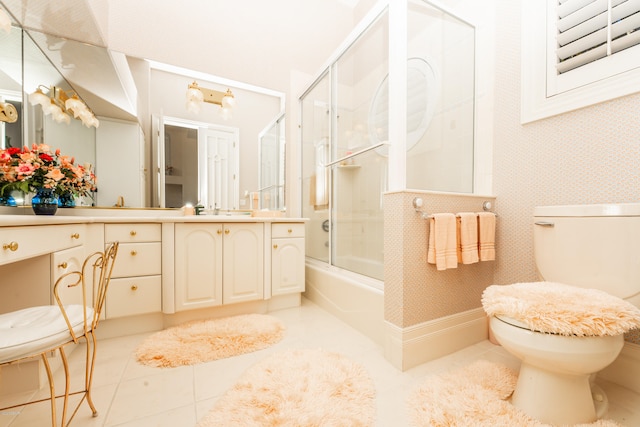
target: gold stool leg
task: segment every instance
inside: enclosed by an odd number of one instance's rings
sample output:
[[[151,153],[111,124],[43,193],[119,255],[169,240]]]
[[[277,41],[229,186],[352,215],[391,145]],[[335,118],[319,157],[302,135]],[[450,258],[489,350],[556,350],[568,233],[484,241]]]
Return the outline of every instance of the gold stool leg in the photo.
[[[70,379],[69,368],[67,359],[66,354],[63,347],[60,347],[59,350],[63,364],[65,376],[65,389],[63,405],[62,417],[61,422],[61,426],[65,426],[65,421],[67,413],[69,393],[70,387]]]
[[[51,415],[52,427],[56,427],[57,423],[56,418],[56,407],[55,392],[55,388],[54,381],[50,366],[45,353],[42,353],[41,355],[43,362],[45,366],[48,379],[50,391],[51,409]]]
[[[94,369],[96,357],[96,352],[97,340],[95,336],[92,331],[88,333],[91,335],[91,346],[88,338],[87,341],[87,354],[85,378],[85,388],[86,392],[87,402],[91,408],[93,417],[98,417],[98,412],[92,400],[91,394],[91,390],[93,378]],[[90,356],[90,351],[91,353],[91,359]]]

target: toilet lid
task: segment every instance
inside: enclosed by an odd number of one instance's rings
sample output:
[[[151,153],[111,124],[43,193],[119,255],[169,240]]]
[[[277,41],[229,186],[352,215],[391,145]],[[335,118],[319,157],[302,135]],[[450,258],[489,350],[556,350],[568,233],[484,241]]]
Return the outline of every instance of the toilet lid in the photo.
[[[616,336],[640,327],[640,309],[626,301],[597,289],[580,288],[564,284],[549,282],[532,282],[507,285],[493,285],[486,288],[482,296],[482,304],[485,311],[489,316],[498,316],[506,323],[533,331],[570,336]]]

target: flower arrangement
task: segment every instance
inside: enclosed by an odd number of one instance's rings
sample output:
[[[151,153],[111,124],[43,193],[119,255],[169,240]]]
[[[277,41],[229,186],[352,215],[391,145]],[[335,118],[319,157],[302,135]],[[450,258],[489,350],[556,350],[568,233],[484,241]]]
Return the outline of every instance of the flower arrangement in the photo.
[[[59,148],[52,153],[47,144],[34,145],[30,148],[26,146],[22,148],[12,147],[0,150],[0,196],[6,196],[10,191],[19,190],[25,193],[38,191],[40,189],[52,189],[56,195],[70,194],[74,196],[88,196],[95,189],[96,177],[90,164],[84,165],[76,165],[73,157],[62,155]]]

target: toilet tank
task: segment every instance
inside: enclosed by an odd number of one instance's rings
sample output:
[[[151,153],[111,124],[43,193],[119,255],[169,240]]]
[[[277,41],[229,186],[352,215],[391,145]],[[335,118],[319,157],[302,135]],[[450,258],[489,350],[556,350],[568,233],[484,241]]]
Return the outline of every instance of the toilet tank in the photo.
[[[542,206],[534,208],[533,238],[535,263],[541,280],[564,283],[585,288],[595,288],[624,299],[640,307],[640,203],[622,204]]]

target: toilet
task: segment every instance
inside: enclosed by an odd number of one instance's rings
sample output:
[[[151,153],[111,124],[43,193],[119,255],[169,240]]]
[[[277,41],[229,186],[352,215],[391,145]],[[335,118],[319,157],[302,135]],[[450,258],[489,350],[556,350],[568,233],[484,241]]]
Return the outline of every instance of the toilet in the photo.
[[[618,356],[624,344],[624,333],[640,326],[640,207],[640,203],[623,204],[550,206],[535,207],[533,223],[534,255],[540,282],[490,286],[483,292],[482,305],[490,318],[489,323],[494,337],[506,351],[522,360],[516,388],[511,398],[512,404],[536,420],[553,425],[569,425],[593,422],[607,413],[608,403],[605,393],[593,383],[596,373],[612,363]]]

